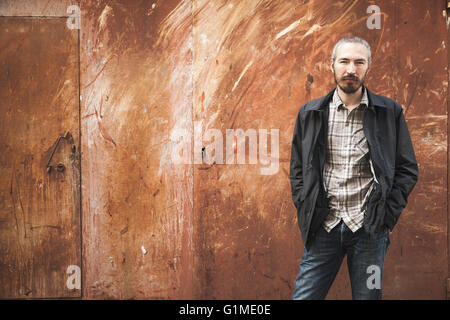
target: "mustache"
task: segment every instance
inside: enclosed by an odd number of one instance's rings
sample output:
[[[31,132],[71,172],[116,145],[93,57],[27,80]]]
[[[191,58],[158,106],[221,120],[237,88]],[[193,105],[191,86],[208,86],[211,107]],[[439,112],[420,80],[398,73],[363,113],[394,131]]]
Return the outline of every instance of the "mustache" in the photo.
[[[359,78],[355,76],[346,76],[341,79],[343,80],[359,80]]]

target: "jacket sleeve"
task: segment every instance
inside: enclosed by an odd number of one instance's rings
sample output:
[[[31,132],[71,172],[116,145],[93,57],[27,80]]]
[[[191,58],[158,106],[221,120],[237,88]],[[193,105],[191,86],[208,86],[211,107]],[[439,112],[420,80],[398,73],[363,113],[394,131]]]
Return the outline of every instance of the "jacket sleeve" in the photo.
[[[397,134],[396,149],[395,170],[393,184],[390,192],[387,194],[386,201],[385,223],[391,231],[397,222],[401,213],[406,206],[408,197],[412,191],[418,179],[418,167],[413,147],[407,125],[404,116],[403,111],[399,105],[400,109],[401,110],[396,120]]]
[[[296,121],[293,134],[292,143],[290,165],[290,182],[291,186],[292,198],[295,206],[299,211],[300,198],[302,193],[303,185],[302,160],[302,149],[301,144],[302,138],[301,134],[302,134],[300,117],[300,113],[299,111]]]

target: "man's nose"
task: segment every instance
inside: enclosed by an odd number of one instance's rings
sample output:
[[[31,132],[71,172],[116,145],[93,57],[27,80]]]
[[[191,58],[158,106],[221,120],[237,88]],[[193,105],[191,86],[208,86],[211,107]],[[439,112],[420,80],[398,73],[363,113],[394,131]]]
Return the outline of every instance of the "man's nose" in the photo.
[[[346,71],[349,74],[353,74],[357,71],[356,70],[354,63],[350,62],[347,66]]]

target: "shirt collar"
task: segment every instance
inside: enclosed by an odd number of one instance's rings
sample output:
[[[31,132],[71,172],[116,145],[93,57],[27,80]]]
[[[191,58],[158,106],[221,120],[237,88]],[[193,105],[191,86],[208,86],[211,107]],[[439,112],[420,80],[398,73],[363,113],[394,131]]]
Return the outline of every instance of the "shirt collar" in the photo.
[[[343,103],[338,94],[338,89],[334,90],[333,98],[332,99],[334,107],[337,109],[342,106],[343,106]],[[368,96],[366,88],[363,85],[362,89],[363,93],[361,100],[360,105],[364,105],[362,106],[366,107],[368,106]]]

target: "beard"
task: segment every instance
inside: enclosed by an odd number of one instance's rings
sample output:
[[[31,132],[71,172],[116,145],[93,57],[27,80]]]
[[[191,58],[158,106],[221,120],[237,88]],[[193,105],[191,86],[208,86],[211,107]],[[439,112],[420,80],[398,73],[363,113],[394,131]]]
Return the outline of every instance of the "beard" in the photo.
[[[354,76],[350,75],[339,78],[338,79],[335,72],[333,72],[336,85],[345,93],[348,94],[352,94],[358,91],[364,83],[366,77],[367,71],[366,72],[361,79],[356,76]],[[347,80],[354,80],[352,81],[345,81]]]

